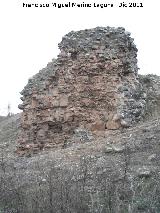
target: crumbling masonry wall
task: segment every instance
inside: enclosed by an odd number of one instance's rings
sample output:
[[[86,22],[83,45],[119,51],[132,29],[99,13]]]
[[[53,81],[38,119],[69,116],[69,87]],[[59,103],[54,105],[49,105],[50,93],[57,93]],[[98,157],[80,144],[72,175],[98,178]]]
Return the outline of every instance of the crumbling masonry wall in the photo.
[[[85,129],[91,132],[112,130],[127,127],[140,120],[144,112],[145,104],[145,99],[143,95],[142,88],[137,76],[138,69],[137,66],[137,49],[129,33],[123,28],[99,27],[92,29],[83,30],[76,32],[71,32],[64,36],[59,46],[60,52],[57,58],[47,65],[47,67],[31,78],[22,92],[21,91],[23,104],[18,107],[23,110],[21,118],[21,128],[18,140],[21,148],[24,149],[27,147],[37,148],[55,146],[62,143],[67,138],[71,137],[77,128]]]

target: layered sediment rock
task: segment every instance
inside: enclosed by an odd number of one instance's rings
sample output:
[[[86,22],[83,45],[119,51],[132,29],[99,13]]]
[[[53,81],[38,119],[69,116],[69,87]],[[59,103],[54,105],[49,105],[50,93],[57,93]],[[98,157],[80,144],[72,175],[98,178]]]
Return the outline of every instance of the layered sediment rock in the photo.
[[[23,149],[34,147],[36,149],[53,146],[62,143],[73,135],[79,129],[84,129],[89,132],[113,130],[130,126],[139,121],[144,113],[145,105],[145,98],[142,86],[138,79],[137,56],[137,49],[129,33],[124,30],[124,28],[99,27],[92,29],[84,30],[76,32],[71,32],[62,38],[62,42],[59,44],[60,52],[57,58],[47,65],[47,67],[31,78],[22,92],[21,91],[23,104],[18,107],[23,110],[21,118],[21,128],[19,138],[20,148]]]

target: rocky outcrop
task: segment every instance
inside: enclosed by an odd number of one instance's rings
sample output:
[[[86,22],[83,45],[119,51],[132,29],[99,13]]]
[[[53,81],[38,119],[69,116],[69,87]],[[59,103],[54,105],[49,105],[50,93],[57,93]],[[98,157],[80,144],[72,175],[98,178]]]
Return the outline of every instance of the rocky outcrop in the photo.
[[[41,71],[28,81],[28,83],[21,93],[24,96],[21,98],[23,102],[19,107],[23,112],[21,118],[21,129],[19,135],[19,147],[21,150],[30,149],[38,150],[39,148],[50,147],[61,145],[72,137],[77,132],[89,131],[91,135],[98,131],[106,131],[129,127],[139,121],[144,114],[146,105],[146,97],[138,77],[137,58],[137,49],[129,33],[124,30],[124,28],[99,27],[92,29],[84,30],[76,32],[71,32],[62,38],[62,42],[59,44],[60,52],[57,58],[47,65],[47,67]]]

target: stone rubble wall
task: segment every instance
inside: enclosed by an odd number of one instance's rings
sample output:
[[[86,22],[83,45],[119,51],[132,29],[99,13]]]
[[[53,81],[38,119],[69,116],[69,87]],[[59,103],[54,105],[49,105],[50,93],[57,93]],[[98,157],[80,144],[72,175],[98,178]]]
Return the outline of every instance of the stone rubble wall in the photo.
[[[143,89],[142,93],[144,94],[146,102],[145,111],[145,112],[142,117],[144,122],[153,119],[158,119],[156,118],[160,117],[160,76],[155,75],[151,74],[147,74],[149,75],[139,75],[139,80],[141,84],[142,86],[143,84]]]
[[[76,129],[85,129],[91,132],[113,130],[128,127],[139,121],[144,113],[146,103],[143,89],[138,77],[137,56],[137,49],[129,33],[123,28],[99,27],[93,29],[83,30],[75,32],[72,31],[62,38],[62,42],[58,45],[60,50],[58,57],[51,62],[43,69],[29,80],[27,85],[21,93],[23,102],[19,107],[23,112],[21,118],[21,127],[18,140],[19,144],[19,148],[23,150],[32,148],[37,149],[56,146],[62,144],[76,132]]]

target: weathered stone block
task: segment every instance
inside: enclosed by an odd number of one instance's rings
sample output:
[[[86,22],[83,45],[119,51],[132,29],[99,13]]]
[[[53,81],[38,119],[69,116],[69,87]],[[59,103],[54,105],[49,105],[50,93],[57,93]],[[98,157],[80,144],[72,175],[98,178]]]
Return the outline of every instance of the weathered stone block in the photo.
[[[120,128],[121,127],[120,123],[112,120],[110,122],[109,120],[106,124],[106,129],[111,130],[115,130]]]
[[[66,96],[61,96],[59,102],[59,106],[62,107],[67,107],[68,105],[68,97]]]
[[[53,98],[51,102],[52,103],[52,107],[59,107],[59,100]]]
[[[92,131],[104,131],[105,129],[105,123],[101,121],[98,121],[94,123],[91,128]]]

